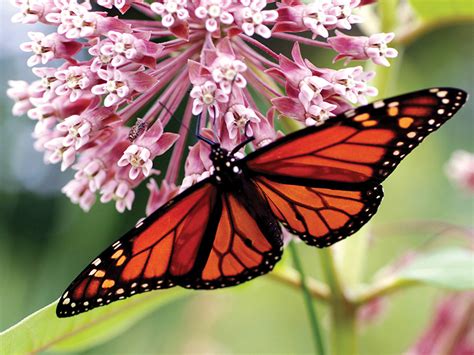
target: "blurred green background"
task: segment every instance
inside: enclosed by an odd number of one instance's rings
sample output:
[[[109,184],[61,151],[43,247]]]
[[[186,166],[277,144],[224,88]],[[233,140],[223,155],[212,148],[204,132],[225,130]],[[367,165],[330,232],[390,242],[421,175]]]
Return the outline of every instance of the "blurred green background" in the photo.
[[[112,205],[96,204],[88,215],[60,193],[60,189],[71,177],[70,173],[60,173],[58,166],[44,166],[41,154],[33,150],[31,134],[34,123],[25,117],[11,117],[12,102],[5,95],[7,80],[32,80],[32,75],[26,65],[26,56],[17,49],[19,43],[26,41],[26,26],[12,26],[8,20],[14,10],[5,6],[1,20],[1,39],[5,46],[0,55],[0,321],[1,331],[57,298],[69,283],[95,255],[144,215],[145,197],[143,186],[132,212],[118,214]],[[88,354],[123,353],[310,353],[314,349],[301,293],[265,276],[240,287],[210,292],[189,292],[189,296],[166,305],[144,318],[113,340],[81,353]],[[442,221],[464,226],[473,226],[473,198],[450,183],[444,173],[444,166],[451,153],[459,148],[474,152],[473,131],[474,106],[472,100],[456,117],[426,141],[406,159],[384,184],[386,197],[371,225],[372,241],[364,275],[366,281],[382,266],[396,259],[405,251],[421,244],[436,234],[436,222],[430,228],[414,231],[406,225],[418,221]],[[426,33],[406,48],[396,79],[390,85],[390,96],[432,86],[455,86],[473,93],[474,25],[469,25],[448,26]],[[426,326],[433,312],[432,306],[443,292],[429,287],[414,287],[390,297],[386,310],[376,322],[362,327],[361,354],[399,354],[409,348]],[[298,244],[307,273],[319,278],[318,250]],[[305,53],[318,66],[330,65],[329,53],[306,48]],[[445,244],[456,243],[456,232],[438,238]],[[317,304],[323,328],[327,321],[322,304]]]

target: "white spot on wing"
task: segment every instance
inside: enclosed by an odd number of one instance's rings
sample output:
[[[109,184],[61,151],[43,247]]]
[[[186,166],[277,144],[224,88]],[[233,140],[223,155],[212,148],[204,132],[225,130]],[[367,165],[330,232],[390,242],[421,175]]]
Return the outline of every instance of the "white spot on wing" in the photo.
[[[385,106],[385,102],[382,100],[378,101],[377,101],[373,103],[373,107],[376,109],[381,108]]]

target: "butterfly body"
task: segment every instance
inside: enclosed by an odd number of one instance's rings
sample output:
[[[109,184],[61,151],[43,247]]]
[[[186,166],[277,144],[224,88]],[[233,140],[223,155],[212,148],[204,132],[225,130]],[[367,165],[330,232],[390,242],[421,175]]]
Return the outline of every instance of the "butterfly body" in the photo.
[[[186,288],[211,289],[237,285],[269,272],[282,255],[282,226],[311,246],[326,247],[355,233],[375,214],[383,196],[382,183],[408,153],[455,114],[467,99],[467,94],[461,90],[450,88],[432,88],[373,103],[347,112],[331,119],[321,126],[309,127],[288,135],[240,159],[234,154],[213,143],[210,156],[213,166],[210,176],[190,187],[160,208],[104,251],[75,279],[61,297],[57,309],[58,317],[71,316],[135,294],[178,285]]]

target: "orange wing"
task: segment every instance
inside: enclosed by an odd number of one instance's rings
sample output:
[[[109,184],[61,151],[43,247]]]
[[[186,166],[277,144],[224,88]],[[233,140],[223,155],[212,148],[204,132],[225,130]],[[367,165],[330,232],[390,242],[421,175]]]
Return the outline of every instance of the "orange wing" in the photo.
[[[107,249],[86,268],[71,284],[60,299],[57,309],[57,316],[66,317],[140,293],[156,289],[172,287],[188,274],[200,266],[201,260],[206,251],[202,249],[204,241],[216,226],[213,221],[219,218],[220,209],[215,207],[218,200],[217,189],[211,183],[204,181],[193,186],[159,209]]]
[[[204,289],[220,288],[239,284],[269,272],[281,257],[282,251],[282,246],[281,230],[274,218],[256,218],[252,216],[250,211],[233,195],[229,193],[221,194],[222,211],[209,257],[201,272],[188,281],[184,286],[189,288]],[[269,211],[261,211],[268,214]]]
[[[467,98],[467,94],[459,89],[441,88],[420,91],[377,102],[345,113],[334,118],[320,126],[307,128],[286,136],[245,157],[250,174],[265,176],[275,181],[311,186],[360,191],[379,185],[394,169],[404,157],[416,147],[425,137],[438,128],[457,112]]]
[[[255,181],[260,190],[266,197],[272,211],[278,220],[291,232],[297,235],[308,244],[322,248],[330,245],[351,235],[361,228],[376,212],[383,196],[383,190],[380,185],[369,190],[359,191],[347,191],[279,183],[259,176]]]
[[[267,216],[271,213],[269,209],[262,211],[248,210],[249,205],[245,206],[232,194],[220,191],[208,181],[203,181],[182,193],[144,220],[142,224],[133,229],[107,249],[86,268],[71,284],[62,296],[57,307],[57,317],[67,317],[140,293],[156,289],[167,288],[179,285],[187,288],[206,289],[226,287],[242,283],[270,271],[281,256],[282,250],[281,231],[275,218],[255,218],[256,215]]]

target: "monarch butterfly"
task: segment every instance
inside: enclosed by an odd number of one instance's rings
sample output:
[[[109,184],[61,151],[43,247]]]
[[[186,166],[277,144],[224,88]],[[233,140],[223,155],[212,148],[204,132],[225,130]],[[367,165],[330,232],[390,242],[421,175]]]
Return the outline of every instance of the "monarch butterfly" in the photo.
[[[392,172],[402,159],[426,137],[453,116],[466,101],[468,95],[462,90],[450,88],[432,88],[373,103],[341,114],[322,125],[309,127],[288,135],[240,159],[235,156],[242,144],[230,152],[203,137],[199,137],[211,145],[211,158],[215,171],[207,178],[192,186],[168,202],[104,251],[74,280],[61,297],[57,307],[57,317],[68,317],[143,292],[177,286],[195,289],[212,289],[237,285],[269,272],[282,255],[282,225],[309,245],[326,247],[354,233],[375,214],[383,196],[381,182]]]

